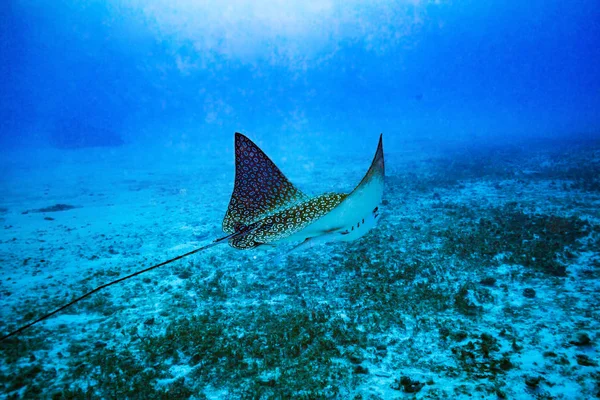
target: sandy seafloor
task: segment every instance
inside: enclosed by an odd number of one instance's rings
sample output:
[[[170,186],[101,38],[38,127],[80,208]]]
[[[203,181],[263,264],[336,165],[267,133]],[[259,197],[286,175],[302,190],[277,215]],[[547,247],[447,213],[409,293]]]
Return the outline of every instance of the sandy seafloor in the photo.
[[[387,183],[381,225],[356,242],[325,245],[286,256],[279,265],[272,262],[281,249],[238,251],[223,245],[107,289],[20,335],[0,344],[0,395],[4,398],[165,398],[226,399],[249,398],[436,399],[588,399],[600,396],[600,142],[539,141],[491,146],[460,144],[438,147],[412,141],[386,146]],[[135,150],[125,148],[36,151],[9,154],[1,160],[0,224],[0,327],[3,334],[103,283],[201,246],[222,234],[219,228],[233,185],[232,149],[213,153],[214,147]],[[351,190],[367,169],[376,145],[355,154],[318,152],[289,155],[263,141],[257,141],[295,184],[308,193]],[[35,212],[57,204],[73,205],[74,209],[52,212]]]

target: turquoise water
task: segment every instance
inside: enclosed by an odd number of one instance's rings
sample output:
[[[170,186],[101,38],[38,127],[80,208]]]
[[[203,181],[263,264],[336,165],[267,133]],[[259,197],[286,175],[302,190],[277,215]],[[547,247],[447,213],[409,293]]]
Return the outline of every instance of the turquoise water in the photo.
[[[268,242],[247,251],[221,244],[111,286],[0,342],[0,398],[212,398],[460,399],[464,398],[587,399],[600,396],[599,337],[600,243],[600,49],[600,6],[594,1],[477,2],[473,1],[306,2],[64,1],[12,1],[0,13],[0,334],[6,335],[102,285],[202,247],[227,234],[221,227],[236,183],[236,131],[245,134],[304,196],[286,197],[281,186],[261,186],[267,197],[288,199],[260,210],[266,219],[324,193],[351,194],[368,171],[382,132],[386,174],[382,201],[372,191],[355,204],[367,210],[366,221],[345,220],[340,212],[305,244]],[[361,238],[343,243],[340,238],[361,228],[371,229]],[[240,219],[234,230],[255,229],[250,220]]]

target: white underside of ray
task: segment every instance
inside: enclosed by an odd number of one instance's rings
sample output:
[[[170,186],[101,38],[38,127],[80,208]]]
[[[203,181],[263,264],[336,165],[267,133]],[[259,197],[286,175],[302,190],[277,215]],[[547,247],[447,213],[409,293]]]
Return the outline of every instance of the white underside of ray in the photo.
[[[383,152],[380,141],[376,155],[369,170],[359,185],[338,205],[325,215],[310,224],[300,231],[275,243],[296,242],[302,242],[291,251],[313,246],[317,244],[338,241],[350,241],[360,238],[375,226],[379,217],[379,206],[382,200],[384,188],[384,169]]]
[[[367,183],[358,187],[344,200],[327,214],[310,224],[302,230],[278,242],[303,241],[310,238],[314,243],[307,242],[305,246],[311,246],[318,243],[337,241],[351,241],[360,238],[376,225],[379,215],[375,210],[380,204],[382,200],[384,185],[383,178],[375,177]],[[298,248],[304,247],[302,243]]]

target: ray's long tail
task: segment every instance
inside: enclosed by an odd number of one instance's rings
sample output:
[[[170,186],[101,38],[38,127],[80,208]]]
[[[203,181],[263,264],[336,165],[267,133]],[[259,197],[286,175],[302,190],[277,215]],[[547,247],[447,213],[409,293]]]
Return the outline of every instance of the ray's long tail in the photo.
[[[101,290],[152,270],[179,260],[205,250],[222,243],[226,243],[230,239],[234,238],[247,232],[246,229],[215,240],[209,244],[155,265],[138,271],[105,284],[101,285],[66,304],[15,330],[1,337],[0,338],[0,342],[16,335],[46,319],[62,311],[80,301]]]

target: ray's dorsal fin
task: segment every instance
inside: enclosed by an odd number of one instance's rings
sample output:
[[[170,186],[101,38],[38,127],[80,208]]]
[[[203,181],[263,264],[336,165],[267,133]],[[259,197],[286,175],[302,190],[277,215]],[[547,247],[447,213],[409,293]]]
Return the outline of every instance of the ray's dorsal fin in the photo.
[[[241,133],[235,133],[235,179],[234,188],[222,226],[224,231],[229,234],[239,231],[242,227],[247,226],[280,208],[289,206],[300,201],[306,200],[307,196],[294,186],[279,169],[257,145]]]

